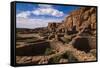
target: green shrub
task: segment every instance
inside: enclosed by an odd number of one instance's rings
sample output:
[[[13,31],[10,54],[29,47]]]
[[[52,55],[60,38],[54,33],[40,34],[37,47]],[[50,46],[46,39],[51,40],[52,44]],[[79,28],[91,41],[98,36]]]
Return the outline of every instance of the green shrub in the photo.
[[[68,44],[71,40],[71,39],[63,37],[61,39],[63,42]]]
[[[90,49],[90,53],[94,56],[96,57],[96,49],[92,49],[91,51]]]
[[[59,62],[62,57],[61,55],[56,55],[58,56],[55,56],[51,58],[50,58],[48,62],[51,63],[59,63]]]
[[[49,48],[46,48],[45,53],[45,55],[49,55],[53,53],[53,49]]]
[[[67,51],[63,54],[63,58],[69,59],[67,60],[70,62],[77,62],[78,61],[77,58],[75,58],[71,51]]]
[[[70,41],[70,39],[65,38],[65,43],[67,43],[67,45]]]
[[[78,62],[77,58],[75,57],[74,56],[71,51],[66,51],[66,52],[60,55],[57,55],[51,58],[50,58],[48,62],[51,63],[59,63],[60,59],[65,58],[63,59],[68,59],[68,62]]]

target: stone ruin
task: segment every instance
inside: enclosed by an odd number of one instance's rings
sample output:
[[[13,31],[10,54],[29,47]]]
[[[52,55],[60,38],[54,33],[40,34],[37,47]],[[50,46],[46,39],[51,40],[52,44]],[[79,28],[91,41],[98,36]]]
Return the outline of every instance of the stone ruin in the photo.
[[[96,43],[97,39],[96,38],[97,29],[96,22],[97,24],[96,17],[96,11],[97,11],[95,7],[80,7],[82,8],[78,8],[78,9],[71,12],[69,14],[63,21],[59,23],[55,22],[50,22],[47,27],[46,34],[47,34],[45,38],[42,39],[46,40],[44,43],[44,41],[40,43],[32,44],[30,44],[34,46],[26,46],[21,48],[17,48],[16,51],[17,57],[16,55],[16,60],[18,64],[40,64],[57,63],[66,63],[71,62],[88,61],[96,61],[96,48],[97,50]],[[51,53],[48,55],[43,56],[45,52],[46,48],[50,48],[53,49],[53,53]]]

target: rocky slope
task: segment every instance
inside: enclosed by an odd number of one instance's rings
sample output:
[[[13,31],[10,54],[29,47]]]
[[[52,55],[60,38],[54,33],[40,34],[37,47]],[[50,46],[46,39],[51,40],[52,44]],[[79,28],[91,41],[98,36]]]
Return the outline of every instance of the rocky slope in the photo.
[[[96,29],[96,8],[90,7],[85,8],[87,7],[83,7],[81,8],[80,9],[70,13],[70,15],[66,18],[65,23],[65,27],[66,27],[68,31],[74,31],[74,30],[79,32],[83,29],[84,32],[88,32],[88,34],[90,30],[90,33],[95,33]]]
[[[68,33],[73,32],[71,33],[78,32],[83,31],[81,32],[85,31],[83,32],[88,32],[89,34],[89,30],[91,34],[96,34],[96,8],[94,7],[82,7],[70,13],[69,16],[68,16],[64,19],[65,20],[60,23],[55,23],[53,22],[48,24],[48,29],[50,30],[55,29],[56,31],[65,28],[63,29],[67,30]]]
[[[21,56],[17,55],[16,58],[17,65],[18,64],[42,64],[59,63],[67,63],[72,62],[89,61],[95,61],[97,60],[96,56],[97,58],[96,52],[97,54],[96,50],[97,46],[96,48],[96,32],[97,34],[96,29],[97,31],[96,25],[97,21],[96,23],[96,11],[97,11],[95,7],[80,7],[82,8],[78,8],[78,9],[71,12],[69,14],[63,21],[59,23],[55,22],[50,22],[48,25],[46,31],[44,28],[44,31],[43,30],[39,29],[39,30],[42,35],[40,36],[39,37],[43,36],[46,36],[46,38],[40,38],[43,40],[47,41],[52,49],[53,50],[49,49],[46,49],[46,46],[45,49],[43,48],[41,44],[39,44],[40,42],[40,40],[38,44],[37,41],[34,45],[33,41],[32,43],[33,39],[37,40],[34,37],[36,37],[37,36],[31,35],[34,36],[33,38],[31,38],[32,41],[29,43],[29,42],[27,43],[33,45],[32,46],[28,45],[28,48],[24,46],[23,45],[23,49],[20,48],[18,49],[21,49],[21,53],[24,54],[26,54],[22,52],[22,50],[23,50],[30,52],[32,54],[36,52],[36,54],[38,50],[36,51],[33,50],[40,48],[39,49],[39,54],[42,47],[43,49],[43,53],[46,52],[46,56],[45,54],[39,55],[29,55]],[[38,31],[36,29],[36,33],[38,33]],[[26,40],[28,39],[25,40],[30,41],[30,39]],[[20,41],[23,42],[23,40]],[[17,48],[16,50],[18,50]],[[18,53],[20,53],[19,51]],[[43,34],[42,32],[43,31]],[[39,39],[38,37],[37,38]],[[35,48],[36,47],[38,48]]]
[[[70,13],[65,19],[63,19],[65,20],[60,23],[49,23],[48,26],[48,30],[50,30],[52,32],[57,33],[55,34],[61,33],[65,33],[65,35],[71,35],[69,36],[73,35],[74,36],[70,39],[72,40],[72,38],[74,42],[75,38],[74,40],[75,36],[77,39],[77,36],[81,36],[81,40],[82,39],[86,38],[88,40],[89,44],[90,44],[90,48],[96,48],[96,28],[97,30],[96,25],[96,8],[94,7],[82,7],[78,9],[71,12]],[[89,42],[94,42],[92,43]]]

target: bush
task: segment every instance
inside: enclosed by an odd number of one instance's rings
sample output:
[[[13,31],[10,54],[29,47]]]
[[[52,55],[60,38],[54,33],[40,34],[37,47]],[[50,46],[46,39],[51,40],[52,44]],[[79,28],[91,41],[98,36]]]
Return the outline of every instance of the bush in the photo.
[[[90,53],[94,56],[96,57],[96,49],[92,49],[91,51],[90,49]]]
[[[78,61],[77,58],[75,58],[71,51],[67,51],[63,54],[63,58],[67,58],[69,62],[77,62]]]
[[[68,60],[68,62],[78,62],[77,58],[75,58],[71,51],[66,51],[66,52],[60,55],[57,55],[51,58],[50,58],[48,62],[51,63],[59,63],[60,59],[62,59],[63,58]]]
[[[65,40],[65,44],[66,42],[68,44],[71,40],[66,38]]]
[[[62,57],[61,55],[56,55],[58,56],[55,56],[51,58],[50,58],[48,62],[51,63],[59,63],[59,62]]]
[[[48,48],[45,50],[45,55],[49,55],[54,53],[53,50],[54,49]]]
[[[71,39],[63,37],[61,39],[63,42],[68,44],[71,40]]]

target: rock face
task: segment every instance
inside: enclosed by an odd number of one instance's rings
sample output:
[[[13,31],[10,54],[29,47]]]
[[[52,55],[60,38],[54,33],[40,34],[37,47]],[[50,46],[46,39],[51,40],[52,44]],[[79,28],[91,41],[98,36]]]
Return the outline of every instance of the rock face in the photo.
[[[80,50],[86,51],[86,52],[91,50],[89,49],[95,49],[96,47],[96,36],[95,38],[96,32],[96,8],[92,7],[87,7],[89,8],[83,7],[81,8],[80,9],[70,13],[70,14],[66,19],[64,23],[65,23],[65,27],[67,30],[68,33],[70,31],[71,34],[75,33],[81,37],[82,38],[77,38],[73,40],[75,41],[73,45],[75,45],[73,46]]]
[[[82,8],[78,8],[78,9],[71,12],[69,14],[62,22],[50,22],[47,27],[41,29],[41,28],[34,29],[30,31],[29,30],[25,30],[25,31],[26,32],[22,32],[24,30],[22,30],[17,33],[20,33],[21,32],[23,33],[21,34],[27,33],[27,35],[24,36],[24,35],[17,37],[18,39],[16,40],[20,42],[18,43],[17,41],[16,52],[16,60],[17,64],[42,64],[59,63],[77,62],[84,61],[96,61],[97,57],[96,59],[97,54],[96,49],[97,48],[96,45],[96,28],[96,11],[97,11],[95,7],[80,7]],[[32,34],[33,37],[30,37],[30,34],[29,35],[28,37],[28,33],[33,33]],[[27,46],[23,45],[26,44],[26,43],[31,45],[25,45]],[[24,38],[21,37],[25,36],[24,37]],[[41,34],[38,34],[39,33]]]
[[[78,32],[82,30],[83,28],[85,32],[86,31],[89,32],[89,30],[92,34],[96,29],[96,8],[92,7],[83,7],[78,10],[71,12],[67,18],[66,17],[65,23],[65,27],[67,30],[68,31],[73,31],[71,32],[75,31],[79,31]],[[74,28],[74,29],[73,30],[73,28]]]
[[[48,24],[48,29],[51,31],[58,31],[62,30],[63,31],[67,30],[67,33],[72,34],[79,32],[83,29],[82,33],[83,32],[89,32],[93,34],[94,33],[96,33],[96,8],[94,7],[82,7],[70,13],[69,16],[68,16],[64,19],[65,20],[60,23],[56,23],[52,22]]]
[[[86,51],[84,50],[89,51],[91,49],[95,49],[96,47],[96,8],[94,7],[80,7],[82,8],[78,8],[77,10],[70,12],[68,16],[64,19],[65,20],[61,22],[63,23],[50,23],[49,22],[48,27],[51,31],[55,30],[53,31],[56,32],[61,33],[59,32],[64,33],[68,35],[71,35],[76,34],[76,36],[73,37],[76,37],[77,39],[72,38],[72,40],[74,47],[78,48],[78,49],[82,50]],[[82,37],[81,38],[77,38],[77,37],[78,36]]]
[[[94,37],[86,37],[80,36],[76,36],[75,39],[74,37],[70,43],[77,49],[83,51],[88,52],[92,49],[96,49],[96,38]]]
[[[61,26],[62,24],[62,23],[50,22],[52,23],[48,23],[48,30],[51,32],[55,32],[59,31],[60,24]]]

